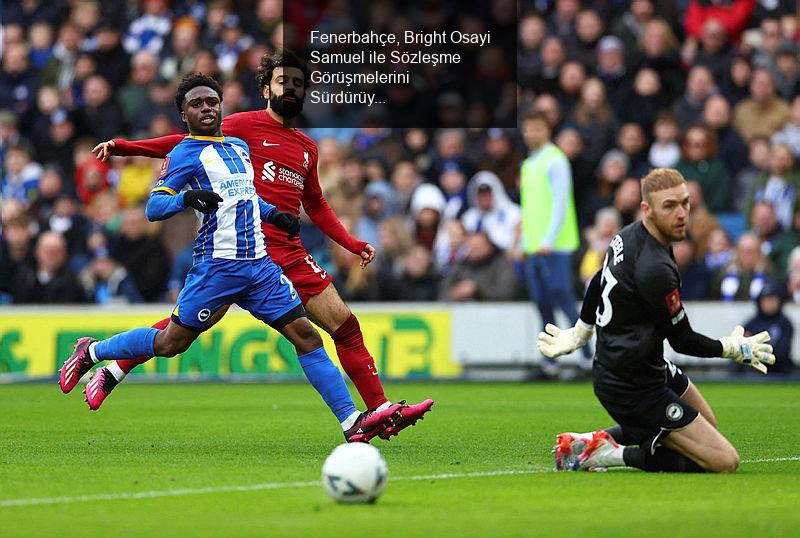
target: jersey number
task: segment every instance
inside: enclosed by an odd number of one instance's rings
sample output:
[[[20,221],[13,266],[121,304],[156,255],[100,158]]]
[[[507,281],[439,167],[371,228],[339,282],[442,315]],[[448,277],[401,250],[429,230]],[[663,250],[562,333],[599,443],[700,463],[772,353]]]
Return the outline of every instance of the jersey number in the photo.
[[[289,288],[291,299],[294,300],[297,296],[295,289],[292,282],[284,275],[286,274],[281,274],[280,278],[280,282],[283,284],[287,285]]]
[[[608,265],[608,256],[606,254],[601,275],[601,287],[602,313],[599,305],[596,314],[596,325],[602,327],[607,326],[611,321],[613,314],[613,309],[610,300],[610,294],[613,288],[617,285],[618,281],[613,275]]]

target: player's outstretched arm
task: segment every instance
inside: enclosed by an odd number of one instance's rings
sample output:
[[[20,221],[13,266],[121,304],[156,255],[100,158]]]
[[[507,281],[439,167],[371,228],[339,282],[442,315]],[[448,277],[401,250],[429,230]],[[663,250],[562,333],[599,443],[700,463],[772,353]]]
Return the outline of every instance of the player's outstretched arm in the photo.
[[[750,366],[763,374],[767,374],[767,368],[765,364],[773,365],[776,359],[774,354],[772,346],[768,344],[770,337],[769,333],[765,331],[749,337],[744,336],[744,328],[741,326],[736,326],[731,335],[720,339],[723,348],[722,357],[730,359],[740,364],[745,364]]]
[[[601,289],[600,284],[601,273],[599,271],[591,280],[585,294],[579,319],[573,327],[563,330],[551,324],[547,324],[544,332],[540,332],[537,339],[537,346],[540,352],[547,357],[554,358],[571,353],[586,344],[593,337],[596,312]]]
[[[152,139],[147,139],[136,141],[128,141],[121,139],[113,139],[108,141],[102,142],[93,148],[92,152],[98,160],[105,162],[112,156],[142,156],[154,158],[165,158],[170,151],[179,143],[184,139],[185,135],[169,135]]]

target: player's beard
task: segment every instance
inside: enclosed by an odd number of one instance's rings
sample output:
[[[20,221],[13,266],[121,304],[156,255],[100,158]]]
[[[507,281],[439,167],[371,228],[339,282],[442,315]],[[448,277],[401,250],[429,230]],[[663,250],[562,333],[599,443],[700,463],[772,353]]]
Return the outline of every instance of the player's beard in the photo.
[[[304,101],[304,99],[298,98],[297,95],[292,95],[297,99],[294,101],[286,101],[284,95],[278,96],[272,94],[270,97],[269,104],[270,108],[277,114],[286,119],[291,119],[297,116],[302,112]]]

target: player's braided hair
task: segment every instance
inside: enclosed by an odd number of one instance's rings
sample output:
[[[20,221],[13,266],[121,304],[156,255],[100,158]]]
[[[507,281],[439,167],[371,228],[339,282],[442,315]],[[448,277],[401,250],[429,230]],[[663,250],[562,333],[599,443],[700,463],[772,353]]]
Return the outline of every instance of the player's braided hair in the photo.
[[[200,73],[194,73],[183,78],[179,84],[175,98],[175,102],[179,112],[183,111],[182,107],[186,94],[193,88],[201,86],[207,86],[217,93],[221,103],[223,98],[223,91],[221,85],[211,76]]]
[[[277,67],[292,67],[300,69],[303,73],[304,77],[304,88],[310,87],[310,76],[311,72],[307,62],[291,51],[284,49],[279,49],[271,55],[266,54],[262,56],[260,65],[257,72],[257,81],[262,92],[265,87],[268,87],[272,79],[274,69]]]

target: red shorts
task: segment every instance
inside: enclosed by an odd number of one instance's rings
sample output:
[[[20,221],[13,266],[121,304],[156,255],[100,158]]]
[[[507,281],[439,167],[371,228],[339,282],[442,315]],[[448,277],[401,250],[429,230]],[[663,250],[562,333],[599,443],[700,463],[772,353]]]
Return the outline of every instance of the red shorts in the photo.
[[[332,281],[332,277],[324,269],[320,267],[310,254],[300,245],[288,244],[284,243],[275,245],[268,240],[267,247],[268,253],[272,259],[282,270],[292,283],[304,306],[310,298],[320,294]]]

